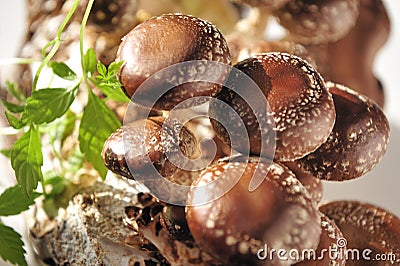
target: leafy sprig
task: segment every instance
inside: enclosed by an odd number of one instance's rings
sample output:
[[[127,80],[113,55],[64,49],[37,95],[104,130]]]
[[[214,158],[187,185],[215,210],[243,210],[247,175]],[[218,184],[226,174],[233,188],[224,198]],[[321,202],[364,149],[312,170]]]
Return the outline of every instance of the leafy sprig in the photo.
[[[11,263],[21,265],[27,265],[27,264],[24,258],[25,251],[23,247],[23,242],[21,239],[21,235],[12,228],[3,224],[0,219],[0,256],[4,261],[8,261]],[[20,214],[23,211],[27,210],[34,202],[34,198],[38,196],[38,193],[34,193],[31,198],[28,198],[20,186],[16,185],[5,190],[0,196],[0,216],[7,216]]]
[[[75,12],[80,1],[75,0],[69,12],[61,24],[54,39],[47,44],[42,50],[43,59],[33,79],[31,96],[27,97],[17,85],[9,82],[6,83],[9,93],[14,97],[14,101],[1,100],[5,108],[6,118],[19,137],[10,150],[4,150],[0,152],[9,157],[16,176],[17,185],[6,190],[0,197],[0,216],[16,215],[28,209],[38,195],[43,195],[45,200],[44,205],[49,217],[56,215],[58,207],[63,207],[66,201],[59,198],[72,196],[78,188],[70,178],[74,176],[78,169],[82,168],[84,161],[91,164],[101,178],[105,178],[106,170],[101,158],[101,149],[106,138],[122,124],[115,114],[106,104],[106,100],[113,100],[117,102],[128,102],[129,98],[121,91],[121,85],[118,80],[117,74],[123,62],[114,62],[107,67],[97,60],[95,52],[91,47],[84,52],[84,31],[94,0],[89,0],[82,20],[80,32],[80,51],[82,76],[77,75],[66,63],[52,60],[62,43],[61,38],[62,33]],[[15,264],[26,265],[24,257],[25,252],[21,236],[10,227],[3,224],[0,218],[0,257],[4,260]],[[39,79],[45,67],[50,68],[54,75],[66,80],[67,87],[52,87],[50,82],[47,88],[37,88]],[[44,146],[51,146],[54,159],[59,162],[54,164],[54,169],[46,173],[42,173]],[[81,90],[87,90],[88,97],[82,114],[75,113],[71,108]],[[75,138],[77,145],[70,147],[66,143],[69,137]],[[66,144],[71,151],[69,156],[64,156],[63,151]],[[95,87],[106,96],[101,98],[93,91]],[[38,184],[41,184],[41,192],[36,192]],[[27,59],[20,59],[25,63],[33,60]]]

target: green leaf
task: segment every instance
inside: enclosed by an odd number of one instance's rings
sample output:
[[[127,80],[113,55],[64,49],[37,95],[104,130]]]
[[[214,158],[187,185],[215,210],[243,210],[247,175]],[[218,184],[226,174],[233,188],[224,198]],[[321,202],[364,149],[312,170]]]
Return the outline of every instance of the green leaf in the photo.
[[[23,112],[25,107],[24,106],[12,103],[5,100],[2,100],[2,103],[7,110],[12,113],[17,114]]]
[[[5,190],[0,196],[0,216],[4,216],[15,215],[20,213],[28,209],[30,205],[34,204],[34,199],[33,197],[29,198],[26,196],[22,189],[20,185],[16,185]],[[34,194],[37,196],[40,194]]]
[[[89,48],[84,56],[83,60],[83,64],[84,70],[92,75],[95,72],[96,68],[97,61],[96,56],[94,49],[90,48]]]
[[[11,157],[11,149],[0,149],[0,153],[4,155],[6,157],[10,159]]]
[[[40,136],[38,130],[32,127],[16,141],[11,152],[11,163],[16,175],[17,180],[25,194],[29,197],[33,196],[32,195],[32,191],[38,186],[38,181],[42,179],[43,174],[42,173],[41,167],[43,164],[43,157],[41,147]]]
[[[117,74],[121,67],[124,63],[124,61],[119,61],[117,62],[112,62],[108,68],[108,76],[113,76]]]
[[[19,88],[17,84],[7,81],[6,82],[6,86],[11,95],[13,96],[22,103],[26,101],[26,97],[22,90]]]
[[[28,98],[26,107],[21,119],[24,122],[31,122],[37,124],[49,123],[53,121],[57,118],[62,116],[67,111],[74,100],[76,96],[78,85],[72,89],[60,88],[48,88],[39,90],[33,92],[31,97]]]
[[[89,94],[88,103],[84,111],[79,130],[79,136],[80,148],[86,159],[93,164],[94,168],[98,171],[102,178],[105,178],[107,171],[102,160],[101,155],[102,148],[106,139],[110,136],[110,134],[122,125],[112,110],[107,107],[103,101],[102,101],[90,91]]]
[[[53,73],[62,78],[66,80],[68,80],[72,81],[76,79],[77,79],[77,75],[74,72],[74,71],[69,68],[65,63],[61,62],[55,62],[53,61],[48,63],[49,67],[51,67],[53,71]]]
[[[68,109],[66,113],[62,116],[51,123],[44,127],[44,126],[40,127],[40,131],[44,133],[49,136],[50,140],[53,145],[57,143],[62,146],[64,143],[65,139],[73,134],[75,127],[76,121],[78,118],[76,114],[69,109]]]
[[[99,61],[98,60],[97,66],[97,70],[100,75],[104,77],[105,77],[107,73],[107,69],[104,64],[103,64]]]
[[[117,102],[130,102],[130,100],[126,94],[122,91],[119,83],[115,84],[109,83],[99,83],[97,87],[108,97]]]
[[[13,230],[12,228],[1,223],[0,224],[0,257],[5,261],[7,261],[13,264],[17,264],[22,266],[27,265],[24,255],[26,253],[23,247],[24,243],[21,239],[21,235]]]
[[[16,129],[19,129],[25,126],[27,124],[11,114],[10,112],[6,111],[5,112],[5,113],[7,120],[10,125],[11,126]]]

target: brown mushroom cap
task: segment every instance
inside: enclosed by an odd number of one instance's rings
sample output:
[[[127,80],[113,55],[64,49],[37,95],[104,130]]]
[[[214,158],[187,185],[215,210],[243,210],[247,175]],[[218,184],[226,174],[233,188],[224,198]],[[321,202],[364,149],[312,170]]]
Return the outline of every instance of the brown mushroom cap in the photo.
[[[169,66],[182,62],[196,60],[204,60],[204,62],[188,66],[184,66],[165,72],[158,79],[171,85],[172,89],[168,91],[159,91],[158,84],[154,82],[143,87],[140,93],[145,94],[156,94],[161,97],[155,104],[146,102],[145,99],[138,99],[138,103],[159,110],[169,110],[179,103],[195,96],[213,96],[221,89],[220,85],[207,82],[192,82],[181,85],[180,80],[196,74],[201,75],[207,65],[207,61],[211,61],[230,64],[230,54],[225,40],[217,28],[208,22],[188,15],[176,14],[167,14],[158,17],[154,17],[140,24],[128,33],[123,39],[117,54],[117,61],[124,60],[125,62],[120,71],[119,78],[127,95],[132,97],[140,85],[153,74]],[[222,83],[227,74],[223,71],[216,74]]]
[[[281,25],[289,31],[289,39],[303,43],[325,43],[338,40],[344,37],[351,29],[355,24],[359,14],[359,0],[292,0],[280,9],[276,10],[274,13],[278,18]]]
[[[314,152],[297,161],[299,167],[304,171],[320,179],[340,181],[352,179],[363,175],[372,169],[381,159],[386,151],[389,138],[389,134],[390,128],[386,116],[376,103],[344,86],[328,82],[327,87],[332,94],[335,103],[336,113],[336,121],[333,130],[326,143],[325,143]]]
[[[186,207],[186,216],[189,228],[195,240],[203,250],[222,260],[225,264],[248,265],[266,264],[257,258],[257,251],[266,244],[271,248],[288,250],[293,249],[316,248],[321,231],[319,213],[306,190],[294,176],[292,172],[284,166],[277,163],[268,164],[263,163],[236,161],[238,162],[222,162],[206,169],[194,183],[188,197],[189,206]],[[236,174],[242,174],[235,186],[220,198],[216,198],[219,191],[224,189],[224,179],[230,180]],[[256,190],[249,192],[249,185],[251,178],[261,178],[265,177],[262,183]],[[202,205],[196,205],[198,199],[208,201],[212,201]],[[216,181],[213,186],[202,189],[202,185],[207,184]],[[274,258],[275,263],[279,262],[278,258]],[[287,261],[283,263],[293,263],[293,261]]]
[[[378,207],[366,203],[362,203],[355,201],[336,201],[324,205],[320,207],[320,211],[333,220],[340,229],[347,240],[347,249],[358,249],[360,252],[360,260],[352,260],[351,254],[347,261],[346,265],[399,265],[400,261],[400,219],[394,215]],[[364,249],[369,249],[373,252],[367,255],[374,259],[376,254],[393,254],[396,256],[395,261],[369,261],[362,258],[362,253]]]
[[[224,87],[220,93],[216,96],[217,100],[224,102],[237,112],[246,127],[249,136],[250,148],[250,153],[265,156],[271,156],[271,151],[267,148],[271,147],[271,143],[262,143],[261,137],[265,135],[271,136],[271,130],[276,131],[276,140],[275,159],[283,161],[295,160],[317,149],[328,137],[334,125],[335,113],[332,97],[325,86],[323,80],[316,70],[301,58],[284,53],[264,53],[239,62],[235,67],[249,76],[258,86],[269,105],[269,110],[253,110],[245,100],[232,90]],[[230,143],[229,134],[234,136],[235,132],[227,132],[226,127],[233,128],[238,124],[227,115],[224,106],[215,101],[210,101],[209,117],[215,117],[211,122],[218,136],[226,143],[230,144],[232,148],[241,152],[246,152],[243,146],[246,142]],[[263,135],[260,132],[260,128],[257,118],[273,128],[261,128]],[[270,137],[265,140],[270,141]]]
[[[313,176],[302,171],[295,162],[280,162],[283,164],[287,167],[294,173],[296,177],[307,190],[310,194],[311,198],[317,202],[318,202],[322,199],[323,193],[323,185],[320,179],[316,178]]]
[[[327,70],[326,73],[322,73],[325,78],[330,80],[347,86],[372,99],[382,107],[384,104],[384,95],[382,85],[374,74],[374,63],[377,54],[388,39],[390,34],[390,22],[388,14],[382,1],[380,0],[362,0],[360,3],[360,15],[355,27],[341,40],[329,44],[326,50],[327,55],[326,66]]]
[[[138,120],[125,125],[113,133],[105,142],[102,153],[103,160],[107,168],[116,173],[129,178],[136,178],[139,176],[147,176],[155,173],[148,168],[154,166],[161,175],[165,177],[171,176],[177,169],[177,164],[170,162],[171,156],[184,154],[182,155],[189,157],[195,152],[196,140],[192,133],[180,125],[172,123],[164,123],[164,118],[160,117],[152,117],[147,119]]]
[[[312,253],[308,256],[311,253],[304,253],[305,260],[304,260],[293,265],[298,266],[315,266],[332,265],[341,266],[346,265],[345,255],[344,257],[345,247],[338,245],[338,241],[344,241],[344,237],[342,233],[335,223],[322,213],[321,215],[321,226],[322,230],[319,243],[317,248],[315,251],[315,258]],[[332,251],[332,253],[328,252]],[[320,257],[323,256],[323,258]]]

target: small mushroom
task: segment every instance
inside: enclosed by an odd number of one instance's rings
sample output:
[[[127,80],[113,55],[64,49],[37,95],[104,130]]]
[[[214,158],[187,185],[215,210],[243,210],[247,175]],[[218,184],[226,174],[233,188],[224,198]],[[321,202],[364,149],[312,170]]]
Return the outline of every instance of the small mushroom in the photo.
[[[177,166],[176,162],[171,162],[171,157],[175,160],[181,160],[192,155],[195,151],[196,141],[192,133],[184,127],[183,127],[175,121],[169,121],[166,124],[163,117],[149,117],[151,118],[138,120],[125,125],[113,133],[105,142],[102,152],[102,156],[106,167],[115,173],[119,174],[128,178],[137,179],[140,175],[140,181],[145,177],[151,177],[156,173],[152,170],[153,166],[164,178],[172,175],[177,171]]]
[[[322,198],[323,194],[323,185],[320,179],[316,178],[313,176],[302,171],[295,162],[280,162],[283,164],[287,167],[294,173],[296,177],[307,190],[310,194],[312,199],[319,203]]]
[[[370,204],[353,201],[336,201],[320,206],[320,211],[333,220],[340,229],[347,241],[347,250],[358,251],[359,258],[355,257],[353,252],[346,252],[350,255],[347,259],[346,265],[399,265],[400,261],[400,219],[389,212],[376,206]],[[377,254],[386,255],[386,260],[379,261],[375,259]],[[392,253],[392,257],[388,256]]]
[[[332,265],[341,266],[346,265],[345,252],[346,251],[345,247],[341,246],[341,241],[346,241],[342,233],[336,224],[323,214],[321,214],[321,226],[322,230],[319,243],[317,248],[314,253],[311,251],[307,251],[300,255],[306,259],[293,265],[296,266],[319,266]]]
[[[312,43],[325,43],[339,40],[345,36],[354,26],[359,14],[359,0],[291,0],[284,6],[274,12],[278,19],[280,24],[288,30],[288,38],[297,42],[309,44]]]
[[[325,180],[329,180],[340,181],[352,179],[363,175],[372,169],[381,159],[386,151],[389,138],[389,133],[390,129],[386,116],[376,103],[344,86],[329,82],[328,81],[327,86],[334,99],[336,112],[336,120],[334,128],[327,141],[323,144],[314,152],[297,161],[298,166],[304,171],[318,178]]]
[[[377,54],[388,39],[390,32],[390,21],[384,5],[381,0],[360,0],[360,15],[354,28],[342,39],[336,42],[330,43],[324,47],[314,47],[308,48],[309,51],[313,50],[319,66],[323,66],[324,70],[320,71],[324,78],[331,81],[345,85],[372,99],[382,107],[384,104],[384,93],[382,83],[375,77],[374,70],[374,63]]]
[[[218,136],[226,143],[239,152],[246,153],[247,141],[250,145],[250,153],[269,157],[274,156],[275,160],[288,161],[298,159],[315,150],[327,139],[333,127],[335,119],[335,111],[332,97],[325,86],[322,78],[314,68],[301,58],[284,53],[264,53],[244,60],[235,65],[235,68],[249,76],[257,85],[250,88],[244,88],[240,80],[233,79],[231,87],[223,89],[210,104],[209,112],[212,124]],[[226,106],[227,105],[236,112],[245,126],[248,136],[242,136],[233,129],[237,128],[238,120],[233,118]],[[243,98],[237,91],[256,95],[257,91],[250,91],[250,89],[259,90],[265,98],[258,97]],[[230,136],[244,140],[234,142],[230,140]],[[275,155],[271,151],[274,147],[271,137],[276,143]],[[267,103],[263,107],[262,100]]]
[[[257,252],[267,244],[269,248],[289,250],[294,249],[300,250],[317,247],[321,231],[319,213],[314,203],[305,189],[289,169],[278,163],[269,163],[250,161],[242,161],[239,157],[238,161],[223,161],[206,169],[194,183],[188,197],[188,205],[186,209],[186,217],[189,228],[197,244],[204,250],[222,261],[225,265],[264,265],[265,261],[258,259]],[[251,193],[248,188],[252,178],[263,179],[261,185]],[[226,191],[226,183],[238,177],[239,174],[240,178],[233,188]],[[288,265],[296,261],[280,261],[276,256],[272,261],[278,265]],[[226,192],[223,196],[217,198],[222,191]],[[208,203],[197,205],[204,202]]]
[[[140,24],[128,33],[123,39],[117,54],[117,61],[125,61],[119,73],[119,78],[127,95],[131,98],[140,86],[141,89],[133,100],[140,104],[158,110],[169,110],[181,102],[196,96],[213,96],[221,89],[221,85],[217,84],[223,82],[227,75],[226,69],[220,69],[207,61],[219,62],[225,64],[230,64],[230,54],[225,39],[216,27],[208,22],[188,15],[178,14],[167,14],[157,17],[153,17]],[[213,71],[215,84],[208,82],[190,82],[183,84],[184,80],[192,78],[196,79],[197,75],[204,78],[206,71]],[[156,77],[148,84],[141,86],[151,75],[172,65],[193,60],[202,60],[189,64],[184,64],[164,71]],[[147,101],[154,98],[156,102]]]

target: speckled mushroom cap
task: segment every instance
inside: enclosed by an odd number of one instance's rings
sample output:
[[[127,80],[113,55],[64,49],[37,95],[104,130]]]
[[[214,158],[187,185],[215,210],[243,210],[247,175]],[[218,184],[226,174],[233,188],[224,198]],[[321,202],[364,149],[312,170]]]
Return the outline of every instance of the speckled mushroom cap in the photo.
[[[382,83],[375,77],[374,68],[374,64],[376,56],[389,38],[391,29],[391,24],[388,13],[382,0],[362,0],[360,3],[360,15],[355,26],[344,38],[337,42],[331,43],[327,46],[326,52],[328,56],[326,60],[327,69],[326,73],[322,73],[325,78],[338,83],[343,84],[372,99],[382,107],[384,104],[384,93]]]
[[[336,115],[336,120],[334,128],[327,141],[314,152],[297,161],[300,168],[318,178],[326,180],[342,181],[352,179],[363,175],[372,169],[381,159],[386,151],[389,138],[389,134],[390,128],[386,117],[382,110],[371,100],[359,94],[344,86],[329,82],[328,81],[327,86],[332,94],[335,103]]]
[[[188,198],[189,204],[195,204],[197,199],[206,200],[213,200],[221,188],[221,183],[210,186],[208,190],[198,188],[215,180],[220,181],[231,178],[233,173],[239,174],[244,171],[238,183],[221,197],[206,204],[186,207],[186,216],[189,228],[195,240],[203,250],[222,260],[227,265],[263,265],[267,262],[257,259],[257,251],[266,244],[271,248],[289,250],[293,248],[300,249],[317,247],[321,230],[319,213],[306,190],[294,176],[292,172],[282,165],[277,163],[268,164],[252,162],[222,162],[208,168],[202,174],[194,183]],[[248,187],[253,175],[265,176],[264,180],[256,190],[249,192]],[[294,261],[280,261],[275,257],[275,265],[289,265]]]
[[[288,54],[275,52],[256,55],[238,63],[235,67],[249,76],[256,83],[268,102],[269,110],[252,110],[249,106],[237,93],[225,87],[216,97],[219,101],[224,102],[237,112],[244,123],[249,136],[250,153],[265,156],[271,156],[271,152],[267,149],[272,145],[268,143],[261,143],[260,127],[257,118],[271,126],[271,115],[274,122],[273,129],[261,128],[262,135],[269,135],[272,130],[276,132],[276,145],[274,159],[284,161],[288,161],[298,159],[315,150],[327,139],[333,127],[335,119],[335,112],[332,97],[325,86],[323,79],[314,68],[301,58]],[[229,135],[236,132],[227,132],[223,126],[238,122],[227,119],[226,111],[221,104],[210,101],[209,116],[217,118],[211,120],[218,137],[240,152],[245,149],[240,142],[236,144],[230,143]],[[260,115],[262,111],[266,113]]]
[[[366,203],[362,203],[355,201],[336,201],[320,206],[320,211],[333,220],[340,229],[347,240],[347,249],[359,249],[360,253],[365,249],[369,249],[373,252],[366,255],[374,259],[376,254],[393,254],[397,257],[394,262],[386,261],[381,261],[381,264],[377,261],[372,261],[364,260],[360,254],[360,260],[351,260],[351,257],[347,260],[346,265],[393,265],[399,265],[400,261],[400,219],[386,210],[380,208]]]
[[[293,265],[296,266],[318,266],[329,265],[342,266],[346,265],[345,252],[346,248],[342,246],[342,242],[346,241],[342,233],[336,224],[328,218],[328,217],[321,213],[321,226],[322,230],[319,243],[317,248],[315,251],[315,257],[308,257],[304,260]],[[308,256],[308,253],[303,254]],[[328,252],[332,251],[332,253]],[[333,252],[337,252],[336,254]]]
[[[310,194],[311,198],[317,202],[318,202],[322,199],[323,193],[323,185],[320,179],[316,178],[313,176],[304,172],[303,170],[299,168],[296,162],[280,162],[283,164],[288,168],[294,173],[296,177],[307,190]]]
[[[159,93],[157,84],[150,84],[141,91],[144,96],[143,102],[137,103],[159,110],[169,110],[182,101],[197,96],[213,96],[220,90],[221,85],[204,82],[192,82],[179,86],[179,81],[191,74],[202,73],[207,66],[205,61],[211,61],[230,64],[230,54],[225,40],[217,28],[208,22],[188,15],[178,14],[167,14],[158,17],[154,17],[140,24],[128,33],[123,39],[117,54],[117,61],[124,60],[125,62],[120,71],[119,78],[127,95],[131,98],[138,88],[147,78],[160,70],[177,63],[195,60],[204,60],[203,64],[192,65],[185,69],[184,67],[175,69],[165,73],[158,79],[169,84],[174,88],[166,93],[153,105],[144,101],[146,94]],[[221,73],[215,73],[223,83],[226,73],[222,70]]]
[[[196,142],[194,135],[175,121],[170,121],[164,124],[164,117],[149,117],[151,118],[138,120],[125,125],[110,135],[103,146],[102,155],[105,166],[112,171],[125,177],[134,179],[139,176],[152,177],[146,175],[155,173],[148,167],[154,167],[164,177],[170,176],[177,171],[177,165],[169,160],[174,156],[179,154],[174,160],[182,154],[189,157],[195,152]]]
[[[359,14],[359,0],[291,0],[284,6],[274,12],[282,26],[288,30],[289,39],[303,43],[325,43],[339,40],[347,34],[355,24]]]

